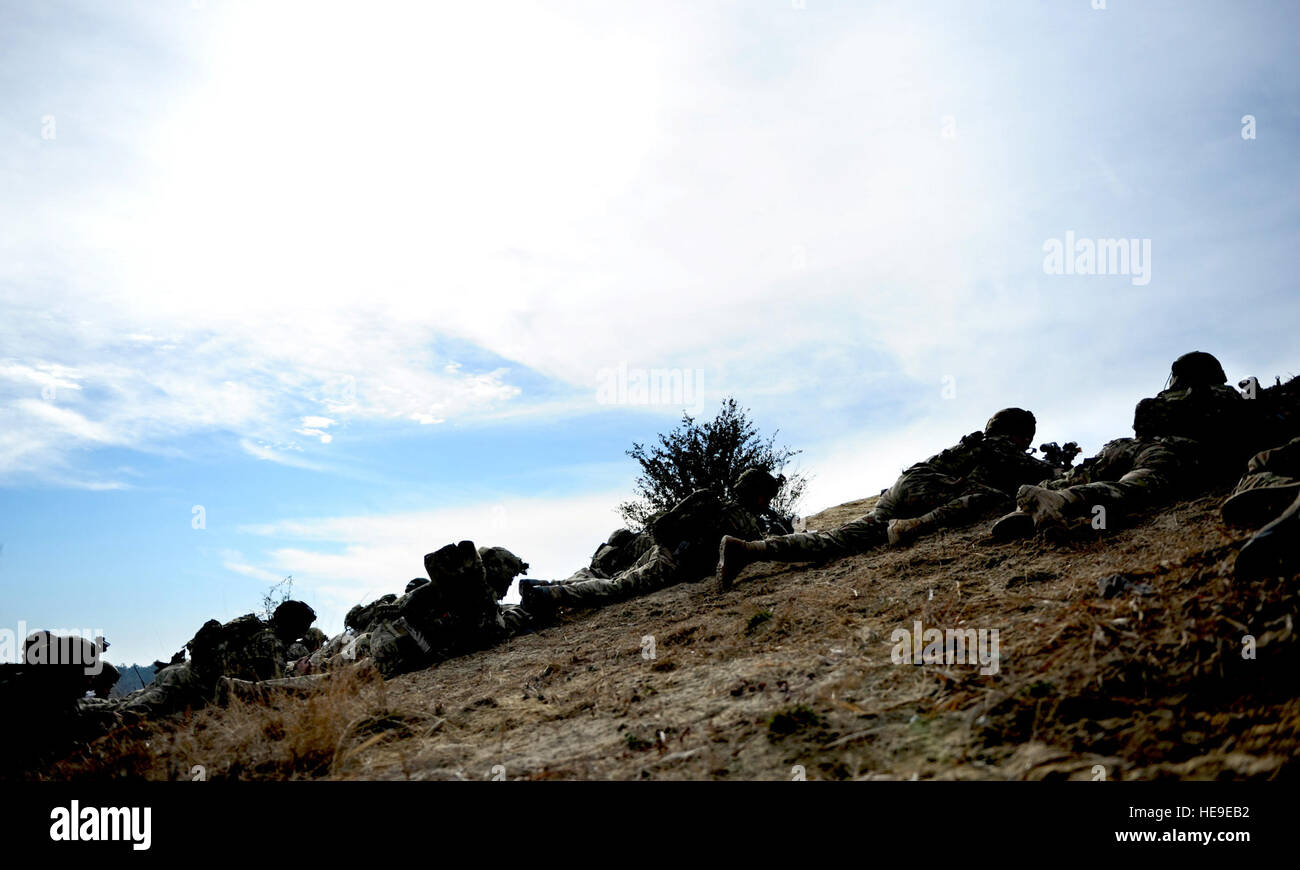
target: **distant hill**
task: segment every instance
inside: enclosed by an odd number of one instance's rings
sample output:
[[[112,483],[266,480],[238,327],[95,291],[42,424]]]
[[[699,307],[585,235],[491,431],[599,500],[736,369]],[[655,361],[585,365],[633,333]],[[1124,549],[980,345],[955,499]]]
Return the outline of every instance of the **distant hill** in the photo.
[[[128,665],[120,664],[116,666],[120,673],[120,678],[110,691],[110,697],[122,697],[147,685],[153,681],[155,674],[154,665]]]

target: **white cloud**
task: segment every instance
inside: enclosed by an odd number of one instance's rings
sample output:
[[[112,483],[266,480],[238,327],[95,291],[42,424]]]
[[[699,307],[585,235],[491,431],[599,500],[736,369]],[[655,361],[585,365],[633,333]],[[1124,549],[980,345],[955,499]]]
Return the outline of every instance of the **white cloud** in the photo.
[[[1103,288],[1067,307],[1075,286],[1045,278],[1037,267],[1049,198],[1085,213],[1108,204],[1079,194],[1097,186],[1128,202],[1148,198],[1142,164],[1042,136],[1057,116],[1023,73],[1055,44],[1034,44],[1028,56],[972,52],[926,13],[888,6],[859,11],[832,29],[806,9],[761,19],[772,53],[742,50],[748,12],[711,13],[691,3],[627,11],[594,3],[568,11],[537,5],[368,6],[366,17],[333,5],[286,3],[207,9],[201,27],[160,17],[159,30],[184,29],[185,76],[161,77],[184,98],[148,100],[148,88],[84,135],[87,148],[118,148],[101,181],[74,188],[19,153],[19,195],[0,207],[20,256],[0,264],[1,344],[12,357],[0,377],[22,438],[0,439],[0,475],[61,466],[82,447],[109,444],[157,448],[191,431],[229,430],[251,454],[277,462],[293,432],[328,445],[331,429],[359,419],[407,425],[593,411],[596,372],[613,365],[702,369],[710,391],[842,405],[882,376],[916,386],[904,416],[947,429],[949,413],[919,394],[944,375],[956,375],[970,418],[1015,401],[1047,408],[1066,385],[1075,405],[1129,395],[1124,385],[1079,374],[1081,366],[1147,365],[1185,335],[1133,343],[1133,333],[1171,298],[1156,291],[1115,300]],[[14,405],[42,385],[85,396],[54,416]],[[521,392],[523,367],[560,382],[552,400]],[[1069,101],[1081,119],[1113,111],[1103,92]],[[482,351],[509,364],[474,367],[462,358]],[[858,385],[839,373],[872,358]],[[1018,126],[1027,105],[1039,109],[1033,132]],[[957,117],[957,137],[942,137],[940,119]],[[815,385],[817,396],[790,394],[794,382]],[[1115,304],[1123,305],[1129,322],[1115,329]]]
[[[239,561],[227,560],[222,563],[223,567],[230,571],[268,583],[277,583],[283,579],[283,575],[278,575],[273,572]]]
[[[248,439],[241,439],[239,443],[241,448],[248,454],[258,459],[272,462],[292,467],[318,471],[325,471],[328,466],[302,458],[294,454],[302,452],[302,448],[292,444],[277,444],[255,443]]]
[[[95,403],[85,413],[115,441],[158,440],[209,426],[255,441],[279,441],[291,430],[329,443],[319,419],[374,418],[430,424],[499,411],[522,398],[507,368],[475,372],[431,349],[438,337],[466,341],[581,389],[591,388],[597,370],[617,362],[702,368],[715,390],[761,389],[765,375],[753,372],[750,335],[762,331],[771,358],[787,357],[812,343],[838,343],[885,321],[892,350],[923,354],[890,296],[829,307],[840,291],[797,279],[788,266],[791,245],[808,244],[811,276],[828,275],[861,258],[861,240],[870,238],[879,261],[857,280],[912,284],[902,314],[925,304],[926,287],[952,287],[959,255],[936,256],[925,227],[969,199],[936,136],[920,140],[911,126],[882,133],[871,118],[906,113],[914,92],[884,87],[866,96],[855,148],[830,176],[823,160],[790,159],[820,148],[819,118],[867,77],[897,82],[896,64],[921,45],[888,31],[832,42],[790,81],[771,82],[726,69],[697,49],[721,37],[723,23],[692,17],[696,30],[678,33],[684,9],[648,16],[635,31],[596,6],[572,17],[528,5],[510,13],[516,27],[501,31],[498,12],[468,5],[428,12],[428,27],[410,20],[411,9],[379,11],[362,22],[339,9],[290,6],[213,14],[205,77],[175,113],[156,118],[134,143],[139,175],[114,197],[123,206],[69,229],[91,231],[113,262],[82,261],[63,305],[82,319],[47,318],[47,331],[78,338],[60,343],[60,358],[75,357],[85,383],[104,386],[103,360],[113,360],[114,409]],[[284,66],[282,45],[297,32],[308,13],[318,38],[298,45],[294,68]],[[48,364],[48,346],[21,349],[25,359]],[[359,63],[337,64],[339,39]],[[795,317],[789,293],[798,282],[803,301]],[[341,179],[339,166],[362,166],[368,171]],[[238,255],[211,258],[214,243]],[[939,199],[919,200],[917,184]]]

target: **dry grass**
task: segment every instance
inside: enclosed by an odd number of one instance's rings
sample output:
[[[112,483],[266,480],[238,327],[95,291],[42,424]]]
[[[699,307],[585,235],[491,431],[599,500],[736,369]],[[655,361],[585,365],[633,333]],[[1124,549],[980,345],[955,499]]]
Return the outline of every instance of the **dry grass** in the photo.
[[[172,722],[119,727],[53,767],[48,774],[51,779],[123,777],[176,780],[195,779],[197,765],[208,779],[235,778],[304,779],[344,772],[356,754],[389,741],[419,734],[423,722],[390,709],[383,680],[374,671],[353,669],[332,676],[313,690],[299,694],[271,693],[264,699],[231,698],[226,707],[206,709]]]

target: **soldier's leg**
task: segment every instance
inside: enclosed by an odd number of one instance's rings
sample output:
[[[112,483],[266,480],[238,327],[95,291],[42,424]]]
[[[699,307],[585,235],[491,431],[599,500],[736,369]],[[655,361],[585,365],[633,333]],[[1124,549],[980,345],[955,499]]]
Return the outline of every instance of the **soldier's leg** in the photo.
[[[895,519],[888,523],[889,544],[893,546],[905,545],[923,536],[945,528],[953,528],[973,521],[982,516],[995,515],[1011,506],[1011,499],[1007,494],[991,487],[975,485],[969,487],[959,496],[944,503],[919,517]]]
[[[532,601],[524,601],[524,607],[531,612],[535,609],[544,610],[549,606],[596,607],[656,591],[679,582],[681,578],[678,563],[665,547],[656,545],[641,556],[633,567],[621,572],[612,578],[595,578],[581,579],[531,588]]]
[[[1266,471],[1245,475],[1239,482],[1221,508],[1222,517],[1226,525],[1252,528],[1258,528],[1281,514],[1300,493],[1300,480]]]
[[[882,545],[885,541],[887,519],[873,511],[831,531],[805,532],[767,538],[763,542],[765,546],[762,561],[796,562],[803,561],[823,561],[851,554],[865,552]]]
[[[760,541],[744,541],[729,536],[722,539],[719,549],[719,558],[715,573],[719,589],[724,591],[729,588],[741,571],[750,564],[763,561],[796,562],[821,562],[851,554],[865,552],[885,544],[888,538],[887,520],[873,511],[832,531],[804,532],[766,538]]]
[[[1300,569],[1300,498],[1297,498],[1281,515],[1255,534],[1240,551],[1234,566],[1234,574],[1243,580],[1264,578],[1271,576],[1290,576]]]
[[[190,709],[196,710],[204,706],[211,700],[213,688],[197,677],[188,662],[165,668],[157,673],[154,680],[148,685],[127,695],[121,702],[121,712],[148,718],[160,717]]]
[[[593,557],[590,568],[593,576],[611,578],[619,572],[635,565],[640,558],[655,545],[652,535],[643,531],[624,543],[620,548],[606,545]]]
[[[530,632],[534,626],[535,621],[525,608],[519,605],[508,604],[502,606],[502,617],[506,630],[507,637],[511,637]]]
[[[880,498],[874,511],[877,517],[886,520],[919,518],[966,494],[975,492],[984,488],[932,470],[924,465],[904,472]]]
[[[405,673],[429,667],[435,660],[437,654],[430,637],[416,629],[403,617],[390,621],[384,621],[372,627],[370,634],[371,655],[376,666],[386,679]]]
[[[224,676],[218,681],[216,701],[221,706],[226,706],[234,699],[257,703],[266,703],[280,696],[296,695],[305,696],[321,688],[330,675],[322,674],[303,675],[259,681],[254,681]]]
[[[1222,517],[1229,526],[1259,527],[1280,515],[1300,493],[1300,437],[1287,444],[1257,453],[1248,463],[1246,475],[1239,481],[1232,494],[1222,506]]]
[[[1066,515],[1087,515],[1094,512],[1097,505],[1106,508],[1108,514],[1115,512],[1133,513],[1168,500],[1191,483],[1196,464],[1188,449],[1166,442],[1155,442],[1143,448],[1137,455],[1132,468],[1114,481],[1102,481],[1071,487],[1063,491],[1072,499],[1066,507]]]
[[[867,552],[889,542],[889,525],[896,519],[919,517],[953,499],[961,490],[961,484],[955,479],[920,466],[905,472],[880,497],[869,513],[832,531],[799,533],[766,538],[762,541],[746,542],[728,537],[721,542],[716,573],[719,589],[726,590],[744,567],[759,561],[800,562],[811,561],[826,561],[848,555]]]
[[[1248,464],[1248,473],[1256,473],[1266,471],[1293,478],[1300,478],[1300,436],[1283,445],[1262,451],[1251,458]]]
[[[742,549],[733,545],[729,554],[723,546],[719,562],[724,562],[734,554],[733,562],[739,566],[732,575],[745,565],[760,561],[794,562],[823,561],[872,550],[888,542],[887,524],[894,518],[918,516],[952,496],[955,483],[951,478],[921,468],[901,475],[890,488],[881,495],[870,512],[834,530],[797,533],[767,538],[760,542],[746,542],[759,545]]]
[[[1062,527],[1070,518],[1097,513],[1098,506],[1105,509],[1107,516],[1136,512],[1171,498],[1193,478],[1196,464],[1193,445],[1174,442],[1155,441],[1141,444],[1132,454],[1132,465],[1116,480],[1095,480],[1089,483],[1072,485],[1055,491],[1039,486],[1021,486],[1017,494],[1017,513],[1031,517],[1034,528]],[[996,535],[999,527],[1012,518],[1004,517],[994,529]]]
[[[584,567],[579,569],[567,578],[547,584],[549,585],[575,583],[582,581],[594,579],[610,579],[610,577],[589,567]]]

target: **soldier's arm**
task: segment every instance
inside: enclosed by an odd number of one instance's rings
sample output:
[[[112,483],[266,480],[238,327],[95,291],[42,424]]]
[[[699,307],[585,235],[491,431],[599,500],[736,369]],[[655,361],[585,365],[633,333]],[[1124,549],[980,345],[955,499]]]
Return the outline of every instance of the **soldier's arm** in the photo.
[[[773,530],[770,533],[780,535],[793,534],[794,531],[793,524],[789,518],[785,517],[770,508],[767,513],[772,519]]]
[[[717,516],[722,510],[721,503],[716,494],[710,489],[698,489],[674,506],[651,526],[650,531],[655,541],[661,545],[672,549],[688,535],[688,528],[699,516]]]

